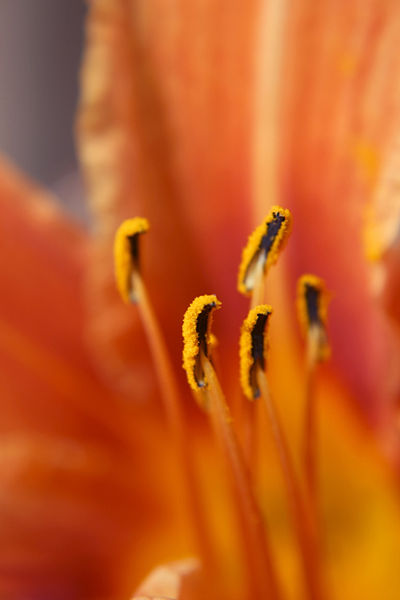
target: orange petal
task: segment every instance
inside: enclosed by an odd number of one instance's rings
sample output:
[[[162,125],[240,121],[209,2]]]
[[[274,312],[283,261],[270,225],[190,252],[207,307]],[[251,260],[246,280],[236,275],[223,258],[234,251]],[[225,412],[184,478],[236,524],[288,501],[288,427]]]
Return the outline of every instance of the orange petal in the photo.
[[[0,165],[0,195],[2,252],[0,256],[2,279],[0,330],[0,356],[2,361],[1,384],[9,401],[3,404],[2,429],[9,428],[15,424],[55,431],[73,433],[80,432],[85,423],[97,424],[97,435],[104,435],[104,423],[112,431],[111,410],[107,396],[96,381],[85,346],[84,298],[82,289],[87,249],[87,239],[83,231],[65,219],[51,199],[31,183],[21,177],[3,161]],[[61,400],[75,408],[65,415],[65,404],[60,404]],[[30,396],[35,397],[35,404],[29,400]]]
[[[166,447],[165,433],[148,407],[135,406],[103,385],[96,375],[85,347],[83,276],[86,262],[87,238],[79,228],[67,222],[45,194],[3,161],[0,165],[1,254],[2,292],[0,296],[0,386],[3,407],[0,429],[0,536],[4,544],[0,556],[0,596],[10,598],[63,593],[98,598],[101,590],[111,597],[122,585],[125,591],[131,589],[156,557],[160,558],[172,536],[161,536],[161,541],[154,541],[150,532],[167,528],[167,521],[177,521],[166,515],[175,491],[175,472],[170,469],[170,454]],[[135,564],[126,568],[132,553],[136,554]],[[166,489],[160,498],[160,487]]]
[[[397,78],[392,76],[399,68],[398,40],[400,33],[400,8],[397,2],[375,0],[366,4],[342,2],[338,11],[337,1],[325,0],[316,7],[300,2],[296,2],[287,34],[286,77],[282,92],[283,104],[284,141],[282,170],[287,201],[293,213],[294,228],[290,269],[294,279],[302,273],[311,271],[324,278],[335,296],[331,306],[330,329],[335,363],[345,376],[360,403],[375,417],[388,407],[387,368],[392,348],[381,310],[374,302],[370,289],[370,272],[365,260],[363,242],[363,231],[366,208],[375,184],[382,154],[391,139],[400,109],[400,86]]]
[[[92,302],[92,325],[97,339],[107,340],[121,358],[121,365],[114,364],[114,372],[126,372],[126,363],[139,365],[147,362],[147,356],[136,354],[130,341],[137,324],[131,311],[122,311],[114,286],[111,256],[112,241],[116,228],[124,218],[138,215],[150,218],[151,231],[143,246],[144,272],[178,366],[180,358],[180,322],[185,309],[193,297],[208,292],[228,297],[224,335],[234,345],[240,319],[238,307],[246,305],[236,294],[234,284],[241,252],[249,231],[249,114],[251,110],[251,93],[248,83],[252,76],[252,38],[256,20],[254,3],[229,2],[216,3],[210,0],[128,3],[117,0],[91,2],[82,82],[83,87],[78,124],[80,152],[96,222],[98,242],[94,252],[91,280],[94,296]]]

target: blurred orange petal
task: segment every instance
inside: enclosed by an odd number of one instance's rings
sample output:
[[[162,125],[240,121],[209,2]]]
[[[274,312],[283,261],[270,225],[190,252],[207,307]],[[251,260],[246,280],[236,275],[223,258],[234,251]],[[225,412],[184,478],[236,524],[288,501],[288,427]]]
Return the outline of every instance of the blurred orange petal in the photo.
[[[336,296],[331,306],[330,330],[333,347],[333,360],[369,416],[375,419],[386,416],[393,392],[384,382],[392,377],[388,369],[394,349],[389,327],[371,292],[371,272],[365,260],[363,235],[367,210],[372,199],[380,171],[385,168],[388,149],[393,145],[393,134],[397,135],[400,106],[400,84],[395,74],[399,71],[400,6],[392,0],[348,3],[325,0],[316,7],[301,1],[295,2],[288,27],[283,88],[284,107],[282,112],[283,148],[282,174],[287,202],[298,225],[294,230],[290,266],[294,281],[303,272],[311,269],[324,278]]]
[[[26,597],[71,597],[79,593],[86,598],[113,594],[124,585],[129,589],[154,559],[154,546],[147,534],[150,526],[165,527],[165,510],[158,499],[158,486],[165,486],[166,506],[170,506],[169,496],[174,494],[174,486],[168,487],[174,480],[161,426],[149,407],[137,406],[107,389],[96,376],[85,343],[83,276],[86,262],[88,240],[84,232],[66,220],[49,197],[3,161],[0,165],[0,192],[2,252],[0,256],[2,279],[0,338],[2,413],[0,428],[0,535],[4,548],[0,555],[0,596],[9,598]],[[132,567],[131,556],[139,553],[140,557]]]

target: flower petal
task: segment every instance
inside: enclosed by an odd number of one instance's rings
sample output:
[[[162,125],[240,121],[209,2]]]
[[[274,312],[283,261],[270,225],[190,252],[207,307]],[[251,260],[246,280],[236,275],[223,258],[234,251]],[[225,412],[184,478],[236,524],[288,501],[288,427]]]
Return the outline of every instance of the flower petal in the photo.
[[[80,152],[95,218],[98,241],[94,254],[91,278],[95,296],[92,302],[93,327],[96,337],[109,340],[121,357],[120,373],[126,371],[126,363],[144,365],[148,357],[134,353],[131,342],[135,319],[129,311],[122,312],[114,287],[111,258],[112,239],[120,222],[127,217],[138,215],[148,217],[152,228],[144,245],[144,272],[178,366],[181,317],[192,298],[209,291],[229,298],[226,308],[227,320],[223,335],[233,343],[239,327],[238,306],[244,306],[234,287],[241,250],[250,229],[249,200],[249,139],[248,116],[251,110],[249,80],[252,70],[252,36],[256,17],[253,3],[227,2],[217,3],[207,0],[156,2],[92,1],[88,24],[88,37],[83,70],[83,88],[78,125]]]
[[[155,556],[161,558],[169,542],[154,541],[148,531],[168,529],[171,516],[176,477],[162,426],[149,407],[135,406],[105,387],[95,374],[85,344],[83,276],[86,262],[87,237],[77,226],[67,222],[48,196],[3,161],[0,165],[1,254],[2,290],[0,297],[0,388],[2,400],[2,415],[0,427],[0,536],[3,542],[0,558],[0,596],[9,598],[42,596],[99,598],[100,591],[110,597],[122,587],[127,594],[150,565]],[[132,552],[136,554],[134,566],[130,565]],[[161,540],[173,539],[166,534]]]
[[[382,313],[374,301],[370,287],[370,271],[365,259],[363,237],[365,214],[374,187],[382,156],[392,139],[392,130],[396,127],[400,106],[400,86],[393,74],[399,70],[398,40],[400,33],[399,5],[395,2],[340,3],[324,0],[317,7],[297,2],[286,38],[292,41],[287,48],[284,99],[284,157],[283,167],[285,191],[295,224],[291,249],[291,269],[294,279],[303,272],[314,272],[325,279],[334,296],[331,307],[330,329],[334,361],[351,386],[359,403],[375,418],[387,411],[389,394],[384,384],[392,346]]]
[[[3,365],[0,382],[9,401],[3,404],[2,427],[12,427],[15,423],[69,433],[80,432],[85,423],[96,421],[111,430],[110,419],[111,410],[106,390],[102,391],[95,378],[85,346],[83,279],[87,253],[87,238],[83,231],[63,218],[52,199],[2,161],[0,165],[0,195],[2,252],[0,258],[3,285],[0,300],[0,354]],[[65,404],[59,403],[62,399],[75,409],[65,415]],[[100,428],[97,435],[104,435]],[[32,396],[36,402],[29,401]]]

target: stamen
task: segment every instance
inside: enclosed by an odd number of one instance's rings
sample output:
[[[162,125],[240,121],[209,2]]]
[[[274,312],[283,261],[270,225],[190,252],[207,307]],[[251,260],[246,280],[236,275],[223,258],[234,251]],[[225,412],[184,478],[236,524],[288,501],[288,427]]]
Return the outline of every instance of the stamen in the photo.
[[[208,343],[210,335],[210,319],[213,309],[222,306],[215,296],[201,296],[193,301],[185,314],[183,327],[184,347],[184,365],[190,386],[203,396],[202,406],[208,406],[214,433],[224,455],[233,481],[242,527],[242,534],[251,591],[250,598],[255,594],[260,597],[268,597],[272,600],[277,600],[281,597],[262,518],[252,492],[250,478],[233,429],[231,416],[213,366],[209,358]],[[200,363],[202,377],[200,383],[194,374],[196,360]]]
[[[245,395],[248,399],[252,400],[260,396],[260,391],[257,379],[257,369],[265,370],[265,358],[267,350],[267,337],[264,332],[269,318],[272,313],[272,307],[269,305],[261,305],[251,309],[242,326],[240,341],[240,376],[242,388]]]
[[[298,295],[297,300],[300,325],[307,340],[307,358],[306,373],[304,439],[303,443],[304,453],[304,468],[307,485],[315,520],[318,516],[317,469],[317,441],[316,418],[316,402],[314,386],[315,380],[315,370],[318,363],[330,357],[330,348],[326,332],[328,296],[323,280],[313,275],[303,275],[298,282]]]
[[[243,251],[238,277],[238,290],[245,295],[250,295],[260,279],[260,274],[265,276],[271,266],[276,263],[279,254],[286,243],[291,229],[291,215],[289,209],[284,209],[278,206],[274,206],[264,221],[250,236],[246,246]]]
[[[126,303],[133,302],[137,302],[137,294],[133,284],[132,275],[134,271],[139,271],[139,236],[149,230],[149,222],[144,218],[137,217],[124,221],[116,232],[114,247],[115,271],[117,287],[123,299]]]
[[[149,226],[147,219],[134,218],[124,222],[117,231],[115,242],[115,255],[116,277],[118,288],[124,300],[137,303],[143,326],[146,333],[158,379],[162,399],[173,444],[182,478],[184,499],[187,503],[199,552],[205,569],[212,571],[217,563],[212,542],[210,538],[193,465],[193,459],[187,437],[178,386],[164,337],[149,297],[139,269],[138,235],[148,230]]]
[[[196,393],[208,384],[201,363],[201,352],[207,357],[209,356],[209,348],[216,344],[215,337],[211,333],[212,314],[214,310],[220,308],[221,304],[215,295],[204,295],[196,298],[191,304],[185,313],[182,330],[184,342],[183,359],[183,367],[186,372],[189,385]]]
[[[321,585],[317,563],[317,556],[314,538],[312,519],[298,482],[289,448],[274,401],[270,393],[266,373],[266,354],[268,346],[266,328],[272,309],[269,305],[262,305],[251,309],[243,324],[240,345],[241,379],[242,388],[246,396],[251,400],[261,396],[264,401],[274,441],[277,451],[294,523],[300,551],[305,581],[310,598],[315,600],[322,598]]]
[[[297,300],[299,320],[303,333],[307,339],[308,347],[308,355],[310,363],[320,362],[326,360],[330,355],[330,348],[326,333],[327,308],[329,299],[323,280],[313,275],[303,275],[298,282]]]

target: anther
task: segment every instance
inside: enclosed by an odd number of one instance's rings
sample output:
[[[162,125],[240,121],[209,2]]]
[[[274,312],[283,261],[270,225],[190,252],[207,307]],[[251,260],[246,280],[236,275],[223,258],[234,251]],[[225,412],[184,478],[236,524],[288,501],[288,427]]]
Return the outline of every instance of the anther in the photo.
[[[209,350],[212,345],[216,345],[214,337],[211,333],[212,312],[222,305],[215,295],[204,295],[196,298],[190,305],[186,312],[184,317],[182,330],[184,343],[183,356],[183,367],[186,372],[189,384],[193,390],[197,392],[207,386],[207,380],[202,365],[201,355],[209,358]]]
[[[249,238],[246,246],[243,251],[238,277],[238,290],[245,295],[250,295],[253,291],[260,273],[265,275],[271,266],[276,263],[279,254],[286,243],[291,229],[291,214],[288,209],[284,209],[278,206],[273,206],[263,223],[256,228]]]
[[[313,275],[304,275],[298,280],[297,301],[299,319],[302,330],[308,341],[309,361],[313,362],[323,361],[330,357],[330,348],[327,337],[326,330],[328,295],[323,280]]]
[[[133,302],[137,302],[138,298],[133,283],[133,274],[139,271],[139,236],[149,230],[149,224],[147,219],[136,217],[124,221],[118,229],[115,237],[114,248],[115,272],[117,287],[123,299],[126,303]]]
[[[246,397],[251,400],[260,397],[260,390],[258,382],[257,373],[259,369],[264,371],[266,366],[267,338],[265,332],[269,318],[272,313],[272,306],[264,304],[251,309],[242,326],[240,341],[240,377],[242,389]]]

